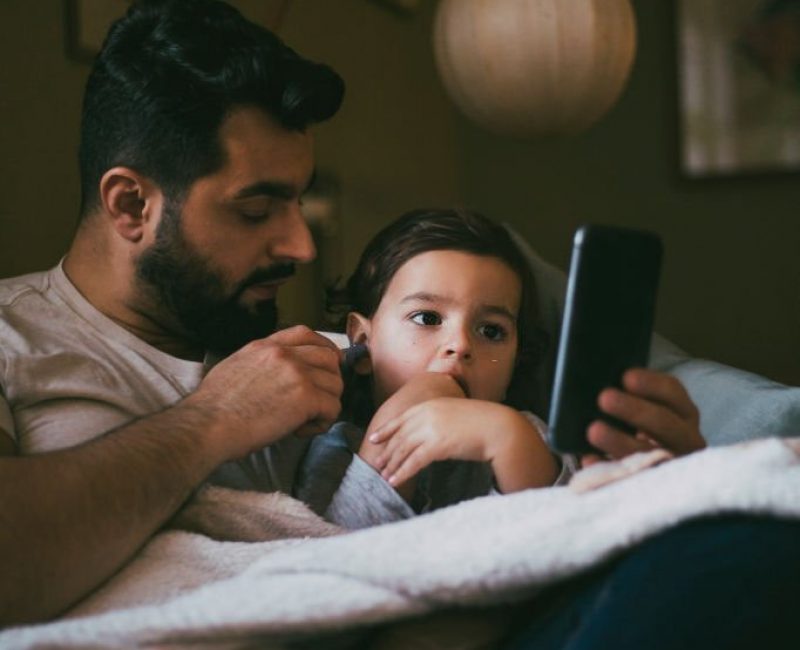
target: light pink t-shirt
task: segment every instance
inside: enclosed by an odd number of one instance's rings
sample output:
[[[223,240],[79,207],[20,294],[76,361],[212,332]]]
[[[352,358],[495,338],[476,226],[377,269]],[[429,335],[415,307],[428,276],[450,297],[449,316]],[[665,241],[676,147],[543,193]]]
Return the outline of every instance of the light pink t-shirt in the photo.
[[[150,346],[99,312],[84,298],[70,281],[60,264],[51,270],[0,281],[0,428],[13,437],[21,454],[28,454],[70,447],[175,404],[198,386],[206,369],[203,363],[179,359]],[[225,476],[216,482],[233,487],[267,490],[290,489],[296,467],[307,444],[291,436],[265,450],[252,454],[240,462],[226,464],[220,471]]]

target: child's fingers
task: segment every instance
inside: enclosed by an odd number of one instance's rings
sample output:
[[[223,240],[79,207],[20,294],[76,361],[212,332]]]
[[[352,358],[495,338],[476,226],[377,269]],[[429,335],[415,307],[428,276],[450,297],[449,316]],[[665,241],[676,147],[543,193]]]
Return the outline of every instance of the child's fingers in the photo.
[[[369,442],[374,443],[380,443],[384,442],[393,436],[402,424],[404,416],[399,416],[384,423],[379,427],[370,433],[368,437]]]
[[[381,473],[384,479],[387,480],[396,473],[398,469],[405,461],[423,442],[419,440],[409,440],[407,439],[393,449],[387,450],[386,461],[383,471]]]
[[[377,458],[378,466],[383,468],[390,463],[393,457],[403,453],[403,449],[407,448],[409,444],[409,435],[406,430],[404,422],[399,422],[396,428],[392,429],[391,435],[387,436],[386,440],[383,444],[383,450]]]
[[[422,444],[413,451],[387,480],[394,487],[402,484],[415,476],[429,464],[426,455],[424,446]]]
[[[368,438],[369,442],[378,443],[386,442],[400,431],[405,428],[413,431],[419,418],[415,417],[418,411],[417,406],[420,405],[416,405],[405,412],[383,423],[369,434]]]

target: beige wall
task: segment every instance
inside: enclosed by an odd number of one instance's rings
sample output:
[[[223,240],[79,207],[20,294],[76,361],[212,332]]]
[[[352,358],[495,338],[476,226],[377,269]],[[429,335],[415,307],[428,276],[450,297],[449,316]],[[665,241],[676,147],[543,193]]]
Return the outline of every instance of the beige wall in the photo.
[[[583,221],[595,221],[652,228],[664,235],[665,257],[657,320],[658,330],[695,355],[708,357],[800,385],[800,174],[696,181],[681,179],[678,169],[677,90],[672,2],[641,0],[635,2],[640,44],[630,83],[618,105],[597,126],[577,137],[546,141],[517,142],[487,134],[459,119],[460,183],[470,204],[516,225],[547,258],[567,267],[572,230]]]
[[[349,272],[369,237],[381,226],[410,207],[453,204],[459,200],[455,111],[447,99],[436,77],[429,33],[433,5],[430,1],[420,14],[410,17],[399,16],[367,0],[292,0],[280,35],[293,47],[308,57],[329,63],[343,76],[347,84],[347,91],[341,111],[331,122],[318,129],[318,163],[320,167],[334,170],[342,185],[340,237],[328,245],[342,247],[344,263],[339,265]],[[297,311],[301,315],[311,316],[310,311]]]
[[[651,227],[663,233],[667,249],[658,322],[661,331],[692,352],[800,384],[800,210],[800,177],[760,177],[701,182],[685,182],[678,177],[675,74],[670,2],[636,2],[640,32],[640,50],[629,88],[614,111],[588,133],[569,139],[523,143],[487,134],[463,120],[445,98],[435,74],[429,37],[434,1],[427,0],[417,16],[405,20],[366,0],[293,0],[280,35],[304,55],[331,63],[346,79],[349,91],[339,117],[318,129],[319,166],[336,172],[342,184],[341,230],[327,245],[344,250],[344,268],[349,271],[366,239],[382,224],[409,207],[464,202],[513,223],[548,257],[565,267],[572,229],[581,221],[592,220]],[[68,244],[78,208],[76,149],[81,94],[88,68],[65,57],[63,3],[58,0],[1,0],[0,9],[0,277],[36,270],[55,263]],[[311,274],[306,273],[285,306],[294,319],[314,319]],[[337,267],[340,255],[327,251]],[[240,0],[244,10],[256,0]]]
[[[49,0],[34,3],[27,0],[1,0],[0,5],[0,167],[0,276],[32,271],[55,263],[63,252],[75,223],[79,193],[77,183],[77,129],[81,100],[80,91],[86,76],[86,66],[68,61],[64,54],[64,24],[61,1]]]
[[[319,166],[334,171],[342,184],[339,234],[327,242],[327,247],[357,252],[378,226],[410,206],[453,203],[458,197],[455,158],[455,126],[452,110],[436,80],[425,13],[412,19],[402,18],[367,0],[292,0],[281,27],[281,36],[302,54],[332,64],[348,82],[344,105],[334,121],[317,128]],[[89,65],[69,60],[64,53],[64,3],[60,0],[1,0],[0,9],[0,144],[4,153],[0,159],[0,278],[39,269],[55,264],[69,243],[78,210],[77,149],[81,96]],[[322,295],[309,300],[318,268],[303,270],[293,293],[285,292],[281,305],[291,320],[316,320]],[[246,15],[257,16],[260,0],[235,0]],[[341,255],[328,250],[326,264],[336,266]]]

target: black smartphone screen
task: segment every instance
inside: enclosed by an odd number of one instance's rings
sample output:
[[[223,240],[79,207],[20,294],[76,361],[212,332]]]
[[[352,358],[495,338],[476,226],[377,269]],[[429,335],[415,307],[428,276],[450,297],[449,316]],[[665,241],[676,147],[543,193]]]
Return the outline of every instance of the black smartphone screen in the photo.
[[[656,234],[646,231],[598,225],[587,225],[578,229],[574,238],[564,313],[559,341],[549,421],[550,443],[557,451],[580,454],[595,451],[586,439],[586,429],[595,419],[603,419],[624,430],[632,430],[628,426],[601,413],[597,405],[598,394],[606,387],[621,387],[622,374],[629,368],[646,366],[649,354],[662,252],[661,240]]]

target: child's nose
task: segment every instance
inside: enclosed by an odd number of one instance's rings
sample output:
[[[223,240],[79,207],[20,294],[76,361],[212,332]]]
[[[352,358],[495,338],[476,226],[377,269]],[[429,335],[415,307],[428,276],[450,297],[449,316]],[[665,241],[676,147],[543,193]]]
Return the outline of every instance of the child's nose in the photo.
[[[472,358],[472,346],[471,339],[468,332],[459,331],[452,334],[444,347],[445,356],[449,358],[454,358],[468,360]]]

